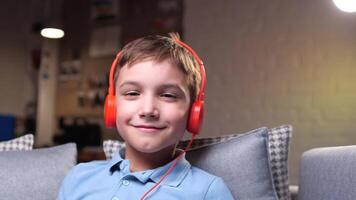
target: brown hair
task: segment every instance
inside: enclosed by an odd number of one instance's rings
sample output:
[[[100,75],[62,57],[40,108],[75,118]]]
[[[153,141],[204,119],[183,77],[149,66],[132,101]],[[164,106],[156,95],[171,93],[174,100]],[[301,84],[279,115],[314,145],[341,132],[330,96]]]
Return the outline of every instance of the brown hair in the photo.
[[[148,36],[137,39],[125,45],[122,51],[117,67],[115,74],[114,80],[115,86],[117,79],[118,75],[121,68],[126,65],[131,66],[136,63],[147,59],[151,59],[155,61],[160,62],[167,59],[179,68],[183,72],[190,91],[191,100],[194,101],[199,93],[201,81],[201,77],[200,70],[199,66],[197,62],[188,50],[176,43],[174,40],[179,38],[178,34],[170,33],[170,37],[158,36]]]

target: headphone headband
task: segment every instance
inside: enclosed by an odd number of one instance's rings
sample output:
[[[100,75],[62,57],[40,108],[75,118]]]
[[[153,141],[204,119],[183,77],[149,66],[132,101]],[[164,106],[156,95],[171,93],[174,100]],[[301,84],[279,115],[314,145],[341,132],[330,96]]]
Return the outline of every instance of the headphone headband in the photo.
[[[196,61],[198,62],[200,70],[201,80],[201,84],[199,92],[198,99],[196,100],[203,101],[204,99],[205,88],[206,82],[206,77],[205,68],[203,62],[197,54],[190,46],[183,42],[178,39],[175,39],[173,40],[182,46],[189,51]]]
[[[114,85],[116,83],[112,83],[114,82],[114,77],[115,69],[117,65],[119,59],[122,53],[122,51],[121,51],[119,52],[118,52],[111,66],[109,77],[109,89],[108,93],[111,95],[114,95],[115,94],[114,89],[115,88]]]

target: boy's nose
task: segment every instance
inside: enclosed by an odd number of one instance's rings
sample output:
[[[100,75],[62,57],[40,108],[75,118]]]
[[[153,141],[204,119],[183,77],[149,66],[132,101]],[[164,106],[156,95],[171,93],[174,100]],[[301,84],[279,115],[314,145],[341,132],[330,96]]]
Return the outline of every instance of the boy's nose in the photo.
[[[149,98],[146,98],[142,104],[142,106],[140,110],[139,111],[139,116],[142,118],[151,119],[155,119],[159,118],[159,112],[157,108],[156,107],[154,100]]]

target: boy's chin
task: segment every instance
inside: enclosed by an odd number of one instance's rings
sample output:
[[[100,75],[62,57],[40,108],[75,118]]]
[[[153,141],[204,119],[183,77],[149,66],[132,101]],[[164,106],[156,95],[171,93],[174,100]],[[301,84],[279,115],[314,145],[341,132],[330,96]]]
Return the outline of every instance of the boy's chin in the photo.
[[[165,153],[172,153],[175,147],[174,143],[173,145],[170,145],[164,148],[158,145],[157,146],[155,145],[150,146],[148,145],[135,145],[133,148],[138,152],[146,154],[150,154]]]

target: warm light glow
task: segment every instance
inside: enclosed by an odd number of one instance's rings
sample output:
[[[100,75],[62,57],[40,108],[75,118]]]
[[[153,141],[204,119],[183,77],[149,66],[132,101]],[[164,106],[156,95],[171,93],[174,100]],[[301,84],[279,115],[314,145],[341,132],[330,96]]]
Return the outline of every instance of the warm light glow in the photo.
[[[54,39],[58,39],[63,37],[64,35],[64,31],[60,29],[54,28],[45,28],[41,30],[41,35],[44,37]]]
[[[341,10],[345,12],[356,12],[356,0],[333,0],[334,4]]]

